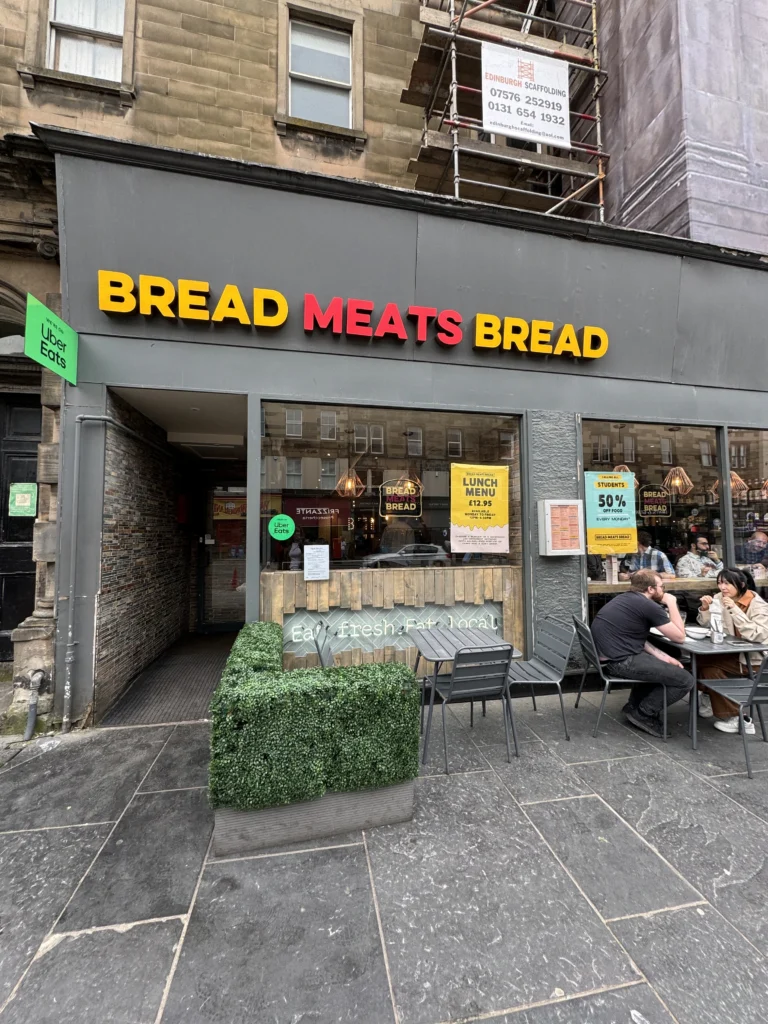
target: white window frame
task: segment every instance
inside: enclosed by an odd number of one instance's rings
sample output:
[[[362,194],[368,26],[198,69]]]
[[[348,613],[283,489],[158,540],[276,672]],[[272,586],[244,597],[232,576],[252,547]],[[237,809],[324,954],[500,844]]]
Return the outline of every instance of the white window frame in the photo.
[[[346,83],[301,72],[294,71],[290,66],[291,54],[291,43],[289,38],[288,97],[288,113],[293,117],[291,93],[292,81],[298,81],[330,87],[340,92],[343,90],[347,92],[347,124],[336,126],[351,130],[353,114],[352,106],[353,78],[352,65],[352,50],[353,42],[351,28],[341,29],[331,25],[310,21],[303,19],[297,14],[289,19],[289,36],[292,35],[294,25],[304,25],[318,28],[335,35],[342,36],[349,41],[349,82]]]
[[[82,76],[56,70],[51,65],[51,30],[54,7],[51,0],[28,0],[26,29],[23,62],[18,68],[18,73],[25,89],[32,91],[38,84],[53,82],[119,96],[122,106],[132,106],[135,98],[134,76],[135,72],[135,52],[137,9],[138,0],[125,0],[122,39],[121,79],[116,82]],[[76,28],[76,34],[106,36],[96,31]]]
[[[343,6],[339,4],[333,5],[315,0],[303,0],[299,3],[292,0],[278,0],[278,65],[276,110],[274,120],[278,134],[286,134],[289,127],[303,127],[306,131],[307,123],[289,115],[290,43],[290,19],[315,23],[319,26],[351,33],[351,105],[350,128],[308,122],[318,134],[338,135],[354,141],[354,148],[360,150],[364,148],[367,138],[364,126],[363,6],[360,0],[344,0]]]
[[[376,455],[383,455],[385,448],[385,439],[384,426],[381,424],[370,424],[369,428],[370,446],[370,453]]]
[[[512,461],[515,457],[515,433],[512,431],[499,431],[499,445],[500,459]],[[510,453],[506,454],[505,449]]]
[[[303,411],[300,409],[290,409],[286,408],[285,413],[285,437],[300,438],[303,436]],[[289,429],[289,417],[293,417],[292,427],[298,426],[298,433],[293,429]],[[298,416],[298,420],[294,419]]]
[[[335,410],[321,410],[320,417],[320,440],[336,441],[337,437],[337,415]],[[324,423],[325,418],[333,418],[327,419]]]
[[[418,457],[423,457],[423,429],[420,427],[407,426],[406,430],[407,444],[407,456]]]
[[[446,430],[447,448],[447,456],[450,458],[461,458],[463,450],[463,441],[461,429],[455,428],[450,428]]]
[[[673,465],[674,461],[673,443],[671,438],[662,438],[660,440],[660,449],[661,465]]]
[[[747,444],[743,443],[732,443],[729,447],[729,452],[731,468],[747,468],[748,458],[748,453]]]
[[[321,489],[334,489],[338,480],[338,468],[336,459],[321,459],[320,472],[320,483]],[[332,474],[324,473],[323,468],[327,465],[333,465]],[[327,484],[328,479],[332,480],[329,488]]]
[[[622,439],[623,461],[626,464],[633,464],[636,460],[635,436],[626,434]]]
[[[367,424],[354,423],[353,445],[355,454],[363,454],[368,451],[369,437]]]
[[[701,463],[703,467],[713,467],[715,463],[712,457],[712,450],[710,442],[706,441],[699,441]]]
[[[609,434],[595,436],[592,441],[593,449],[592,463],[607,464],[612,461],[611,454],[611,438]]]
[[[303,485],[303,462],[302,458],[286,457],[286,471],[285,475],[286,489],[301,489]],[[299,473],[290,472],[290,465],[299,463]],[[292,478],[294,479],[298,476],[299,484],[290,482]]]

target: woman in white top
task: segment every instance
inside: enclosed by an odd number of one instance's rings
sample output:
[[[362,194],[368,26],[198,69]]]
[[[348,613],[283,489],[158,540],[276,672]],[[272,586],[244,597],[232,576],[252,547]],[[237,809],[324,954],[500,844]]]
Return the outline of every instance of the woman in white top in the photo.
[[[748,570],[724,569],[717,575],[718,595],[706,595],[701,599],[698,620],[701,625],[710,626],[712,614],[721,616],[724,633],[756,643],[765,642],[768,650],[768,604],[756,593],[754,580]],[[700,679],[722,679],[748,675],[745,656],[734,654],[718,654],[700,658],[698,675]],[[738,705],[724,697],[708,690],[711,701],[711,712],[715,717],[714,727],[722,732],[739,733]],[[751,719],[745,716],[745,730],[754,735],[755,727]],[[756,651],[750,655],[754,667],[762,662],[762,655]],[[705,709],[704,717],[711,717]],[[700,689],[707,691],[705,683]]]

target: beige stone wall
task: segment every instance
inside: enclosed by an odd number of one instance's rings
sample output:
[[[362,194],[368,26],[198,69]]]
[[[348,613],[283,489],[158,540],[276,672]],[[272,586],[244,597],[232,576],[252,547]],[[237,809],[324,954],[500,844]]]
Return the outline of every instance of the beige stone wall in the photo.
[[[58,84],[38,84],[33,90],[24,89],[17,70],[28,58],[28,18],[44,0],[0,0],[0,133],[29,132],[29,121],[58,125],[108,136],[246,160],[412,187],[413,181],[407,173],[407,162],[417,151],[421,122],[419,110],[399,103],[420,34],[417,4],[391,0],[334,0],[326,5],[342,14],[363,11],[362,61],[365,144],[357,151],[353,140],[308,135],[289,128],[286,135],[278,135],[274,124],[278,87],[278,0],[229,0],[223,5],[196,0],[138,0],[135,48],[135,103],[122,107],[119,96],[95,93]]]

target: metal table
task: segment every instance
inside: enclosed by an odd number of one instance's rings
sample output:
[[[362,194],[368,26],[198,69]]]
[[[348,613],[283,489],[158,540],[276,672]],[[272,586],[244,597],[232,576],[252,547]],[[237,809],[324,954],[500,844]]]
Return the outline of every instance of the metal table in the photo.
[[[768,643],[755,643],[725,636],[723,642],[715,644],[709,639],[695,639],[688,637],[682,642],[675,642],[662,635],[651,632],[649,636],[653,642],[662,642],[682,652],[687,652],[691,657],[691,673],[695,680],[690,702],[690,731],[693,749],[697,749],[698,693],[698,685],[697,658],[709,655],[764,653],[768,651]],[[753,679],[753,672],[750,658],[746,658],[749,677]]]

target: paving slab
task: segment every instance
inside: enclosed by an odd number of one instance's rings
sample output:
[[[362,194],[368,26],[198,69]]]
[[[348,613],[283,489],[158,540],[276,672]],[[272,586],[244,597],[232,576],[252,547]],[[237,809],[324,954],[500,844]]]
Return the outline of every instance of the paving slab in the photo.
[[[0,774],[0,820],[3,830],[36,828],[42,824],[48,826],[92,823],[117,820],[172,731],[168,726],[156,728],[89,732],[64,737],[59,745],[43,755]]]
[[[141,787],[143,791],[156,791],[208,785],[208,769],[210,758],[210,725],[205,723],[190,725],[181,725],[176,727],[173,733]]]
[[[448,764],[450,774],[489,769],[488,761],[475,743],[469,729],[465,728],[461,720],[447,710],[446,717]],[[445,763],[441,712],[439,707],[434,707],[432,725],[429,741],[427,763],[423,765],[422,761],[426,731],[426,711],[425,716],[425,732],[421,739],[420,754],[420,775],[427,776],[438,774],[445,774]]]
[[[172,916],[187,913],[207,849],[213,826],[213,816],[206,790],[182,790],[138,795],[131,804],[58,924],[57,931],[65,932],[93,927]]]
[[[674,1024],[674,1020],[648,985],[641,983],[610,992],[585,996],[563,1002],[484,1020],[482,1024]]]
[[[590,793],[590,788],[578,776],[575,770],[564,764],[560,758],[544,744],[539,743],[520,744],[520,758],[513,758],[512,765],[505,763],[500,746],[487,752],[488,759],[506,787],[519,802],[526,803],[558,799]]]
[[[495,774],[477,774],[418,780],[416,816],[412,822],[372,830],[367,836],[396,1000],[402,1024],[425,1024],[497,1012],[562,995],[615,985],[638,978],[626,956],[551,855]]]
[[[14,998],[3,1013],[3,1024],[133,1024],[153,1024],[161,1001],[165,983],[173,960],[174,946],[181,934],[182,922],[166,922],[138,926],[122,932],[108,930],[74,936],[54,937],[48,952],[35,960]]]
[[[742,737],[737,734],[724,734],[715,729],[711,719],[698,719],[697,749],[693,750],[687,732],[687,721],[678,720],[670,723],[670,737],[665,745],[649,736],[649,741],[671,757],[683,763],[697,774],[705,777],[732,772],[747,772]],[[755,736],[747,737],[753,769],[768,769],[768,743],[763,742],[758,725]]]
[[[209,865],[205,871],[163,1018],[163,1024],[227,1024],[252,1022],[262,1024],[392,1024],[393,1015],[364,848],[358,847]]]
[[[481,749],[487,746],[505,745],[504,726],[500,701],[487,702],[487,714],[483,717],[480,702],[475,702],[474,726],[470,727],[470,708],[468,704],[456,704],[450,706],[450,710],[468,731],[472,739]],[[526,717],[520,714],[521,708],[530,708],[529,700],[518,701],[513,700],[513,710],[519,743],[541,742],[540,738],[532,732],[527,723]],[[510,729],[510,743],[513,743]]]
[[[768,859],[768,824],[744,811],[707,782],[691,774],[669,758],[641,758],[579,767],[578,773],[599,794],[730,921],[764,952],[768,953]]]
[[[0,1006],[5,1001],[87,869],[110,830],[110,825],[94,827],[51,829],[0,836]]]
[[[677,906],[701,899],[700,894],[687,883],[608,807],[597,796],[539,804],[527,807],[527,812],[561,860],[604,918],[612,918]]]
[[[710,907],[698,907],[646,918],[636,918],[615,923],[612,928],[680,1024],[765,1024],[768,1001],[768,963],[731,927]]]
[[[551,701],[537,712],[527,714],[524,720],[526,725],[568,764],[599,760],[612,759],[651,752],[653,748],[649,745],[638,730],[631,731],[611,718],[603,716],[597,738],[592,736],[597,714],[595,708],[583,702],[574,710],[572,694],[566,697],[566,713],[571,741],[565,740],[559,702],[556,708]]]
[[[709,783],[722,793],[742,806],[753,814],[768,822],[768,772],[756,772],[753,779],[749,779],[746,774],[731,775],[720,777],[708,778]]]

